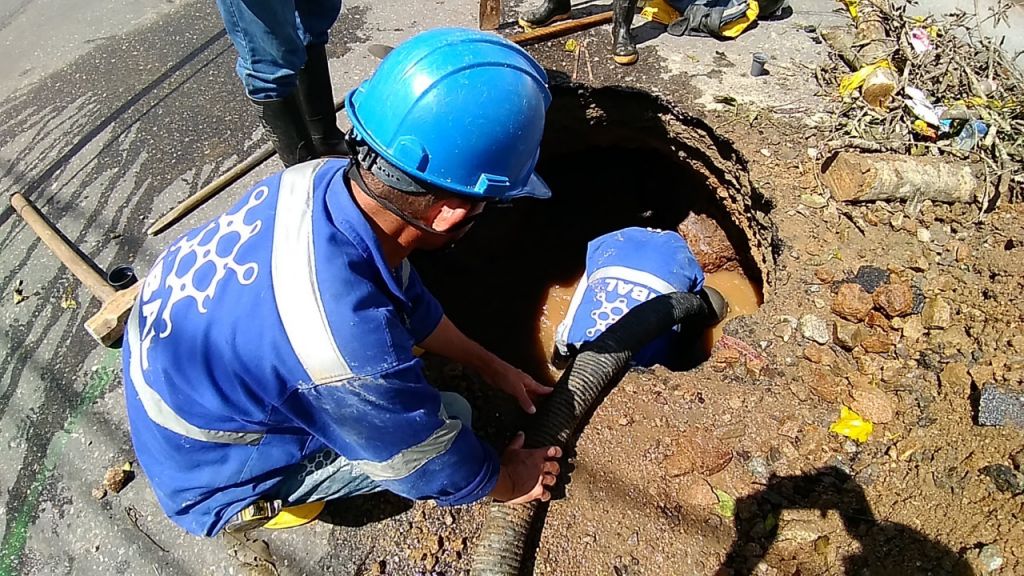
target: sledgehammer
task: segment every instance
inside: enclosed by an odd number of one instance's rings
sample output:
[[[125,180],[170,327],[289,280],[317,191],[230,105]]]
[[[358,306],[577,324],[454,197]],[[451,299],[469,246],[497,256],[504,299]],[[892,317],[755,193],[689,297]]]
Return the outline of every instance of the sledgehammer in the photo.
[[[17,192],[10,196],[10,203],[14,209],[52,252],[89,290],[102,303],[99,311],[85,322],[85,329],[103,346],[110,347],[122,337],[125,323],[137,296],[140,284],[138,283],[124,290],[115,290],[101,274],[101,270],[75,247],[68,240],[48,219],[40,213],[32,203]]]

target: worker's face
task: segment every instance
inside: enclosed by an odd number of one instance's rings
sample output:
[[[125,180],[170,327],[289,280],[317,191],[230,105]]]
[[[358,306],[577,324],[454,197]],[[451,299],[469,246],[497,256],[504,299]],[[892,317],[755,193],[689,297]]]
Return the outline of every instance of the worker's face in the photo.
[[[482,201],[475,201],[457,197],[450,197],[436,203],[428,213],[430,220],[424,223],[439,233],[433,238],[426,239],[427,249],[435,249],[447,246],[461,238],[471,227],[475,220],[483,210],[486,203]]]

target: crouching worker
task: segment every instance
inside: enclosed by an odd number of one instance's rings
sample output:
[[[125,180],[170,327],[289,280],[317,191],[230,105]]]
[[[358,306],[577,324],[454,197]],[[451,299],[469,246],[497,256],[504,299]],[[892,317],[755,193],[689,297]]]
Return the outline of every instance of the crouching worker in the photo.
[[[633,227],[606,234],[588,243],[585,274],[577,285],[564,320],[559,326],[556,335],[556,356],[567,357],[575,354],[584,343],[592,341],[635,306],[661,295],[673,292],[698,292],[704,289],[704,273],[682,236],[676,232]],[[693,350],[701,335],[686,331],[686,326],[676,326],[673,330],[658,337],[633,356],[633,363],[642,366],[663,365],[671,369],[678,369],[692,363]],[[719,320],[725,317],[727,305],[719,293],[708,287],[708,298]]]
[[[372,77],[347,96],[347,109],[353,128],[347,139],[354,159],[325,159],[300,164],[263,180],[223,215],[181,237],[160,256],[144,283],[126,329],[124,363],[127,410],[136,455],[166,515],[192,534],[211,536],[224,529],[249,529],[263,524],[278,508],[384,490],[445,505],[467,504],[488,497],[513,504],[546,498],[559,470],[560,448],[523,449],[521,434],[500,456],[472,432],[470,407],[459,395],[440,393],[426,381],[413,345],[474,368],[490,385],[515,397],[526,411],[534,412],[534,400],[551,391],[467,338],[448,319],[405,258],[414,250],[446,247],[465,233],[486,202],[551,195],[534,171],[550,95],[544,70],[522,49],[492,34],[445,28],[420,34],[390,52]]]

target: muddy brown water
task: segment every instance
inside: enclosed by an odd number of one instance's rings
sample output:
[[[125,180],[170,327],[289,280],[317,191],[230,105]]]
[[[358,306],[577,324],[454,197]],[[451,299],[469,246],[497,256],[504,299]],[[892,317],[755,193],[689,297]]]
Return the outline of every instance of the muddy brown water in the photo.
[[[708,353],[713,345],[722,335],[724,325],[733,318],[754,313],[762,303],[761,288],[755,283],[748,279],[741,270],[720,270],[706,274],[705,285],[717,289],[729,303],[729,313],[723,321],[709,330],[702,343]],[[555,284],[549,287],[541,309],[539,323],[539,337],[542,350],[554,351],[558,326],[565,319],[578,279],[566,284]],[[561,371],[554,363],[548,362],[548,372],[551,378],[557,378]]]
[[[724,218],[702,176],[670,157],[640,148],[599,147],[542,158],[539,170],[553,189],[553,198],[546,201],[523,200],[510,207],[488,208],[474,228],[456,246],[444,252],[418,255],[417,267],[450,316],[469,336],[538,379],[552,384],[559,373],[550,362],[557,325],[562,321],[576,283],[584,270],[587,242],[603,234],[633,225],[673,231],[692,212],[709,214],[729,233],[736,227]],[[747,270],[756,269],[745,256],[750,250],[734,232],[733,249],[741,261],[732,269],[708,274],[708,285],[719,288],[730,302],[732,316],[751,312],[760,304],[761,288],[759,280],[749,280]]]

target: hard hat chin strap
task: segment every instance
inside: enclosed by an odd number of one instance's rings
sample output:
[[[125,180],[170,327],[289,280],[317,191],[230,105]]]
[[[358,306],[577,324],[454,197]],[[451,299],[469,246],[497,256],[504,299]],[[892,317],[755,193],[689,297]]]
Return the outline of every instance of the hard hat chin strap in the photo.
[[[382,207],[405,223],[422,232],[437,235],[444,235],[445,233],[432,229],[396,206],[391,202],[375,193],[366,183],[356,162],[350,162],[345,172],[346,178],[355,183],[360,189],[363,192]]]

